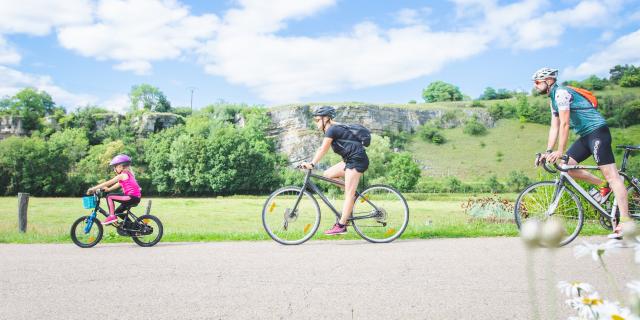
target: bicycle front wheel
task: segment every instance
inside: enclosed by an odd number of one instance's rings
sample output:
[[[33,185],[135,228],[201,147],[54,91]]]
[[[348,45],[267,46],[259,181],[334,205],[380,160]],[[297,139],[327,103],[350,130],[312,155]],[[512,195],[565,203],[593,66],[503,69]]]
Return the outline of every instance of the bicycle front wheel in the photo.
[[[314,235],[318,228],[320,223],[320,208],[314,197],[308,191],[302,191],[301,187],[283,187],[271,194],[265,203],[262,212],[262,220],[265,230],[271,238],[279,243],[287,245],[295,245],[303,243],[308,240]]]
[[[519,229],[526,220],[537,220],[541,222],[551,219],[555,219],[561,223],[564,229],[564,236],[559,245],[563,246],[571,242],[579,233],[583,225],[583,211],[581,203],[577,195],[571,190],[565,187],[558,190],[555,182],[549,181],[544,181],[530,185],[521,193],[516,201],[514,212],[516,223]]]
[[[355,231],[363,238],[369,242],[378,243],[385,243],[390,242],[401,236],[408,224],[409,218],[409,208],[406,201],[400,192],[389,186],[381,185],[374,185],[364,190],[356,200],[353,211],[352,223]]]
[[[97,218],[92,218],[89,216],[82,216],[75,221],[72,225],[70,231],[70,236],[73,242],[78,246],[82,248],[89,248],[95,246],[102,239],[103,233],[103,227],[100,222]]]

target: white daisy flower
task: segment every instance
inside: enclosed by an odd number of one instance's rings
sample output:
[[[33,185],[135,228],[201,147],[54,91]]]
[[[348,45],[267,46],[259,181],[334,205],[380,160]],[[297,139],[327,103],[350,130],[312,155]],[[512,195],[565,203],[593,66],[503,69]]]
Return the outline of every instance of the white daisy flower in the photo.
[[[597,319],[602,320],[636,320],[640,319],[640,318],[632,314],[632,313],[628,308],[622,307],[618,304],[605,301],[605,303],[598,305],[593,308],[597,315]]]
[[[591,255],[592,259],[597,262],[599,258],[606,255],[610,252],[617,251],[620,247],[621,243],[617,240],[610,240],[606,242],[599,244],[592,244],[583,240],[583,244],[574,247],[574,254],[576,258],[580,258],[587,255]]]
[[[578,311],[578,315],[580,319],[595,319],[596,314],[594,310],[596,307],[603,304],[604,300],[600,298],[599,294],[596,292],[585,296],[572,298],[573,299],[566,300],[566,303],[572,308]]]
[[[593,291],[593,287],[590,284],[582,282],[574,282],[560,281],[557,286],[560,291],[570,298],[582,296]]]

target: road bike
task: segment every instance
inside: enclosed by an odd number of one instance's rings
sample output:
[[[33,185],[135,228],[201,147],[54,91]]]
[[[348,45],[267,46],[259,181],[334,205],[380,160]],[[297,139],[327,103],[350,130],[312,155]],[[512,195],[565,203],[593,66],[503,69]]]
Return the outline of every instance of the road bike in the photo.
[[[598,166],[568,165],[564,164],[560,165],[554,163],[552,168],[543,158],[540,162],[541,154],[537,153],[536,166],[541,165],[547,172],[557,175],[555,181],[542,181],[530,185],[521,192],[516,201],[514,210],[515,220],[519,229],[526,220],[533,219],[543,221],[553,217],[561,222],[565,230],[565,235],[559,246],[565,246],[578,236],[584,223],[584,211],[582,198],[596,210],[600,224],[605,228],[610,229],[615,225],[619,218],[617,202],[611,191],[602,202],[596,200],[569,175],[569,171],[582,169],[589,170],[599,170]],[[631,176],[627,171],[628,160],[631,152],[640,150],[639,146],[626,146],[617,146],[617,148],[625,149],[621,168],[619,172],[624,179],[628,194],[629,213],[636,220],[640,220],[640,186],[638,178]],[[568,159],[566,155],[561,159],[566,163]]]
[[[321,212],[319,204],[314,195],[319,197],[335,215],[336,221],[340,218],[341,214],[331,203],[312,179],[324,181],[340,187],[344,187],[344,181],[331,179],[312,173],[312,170],[306,169],[303,186],[289,186],[278,189],[269,196],[264,205],[262,212],[262,220],[264,228],[270,237],[279,243],[287,245],[294,245],[301,244],[313,237],[317,231],[320,224]],[[400,237],[407,227],[409,219],[409,207],[403,195],[391,186],[383,185],[371,185],[361,192],[356,191],[354,208],[349,224],[361,237],[370,242],[377,243],[388,243]]]

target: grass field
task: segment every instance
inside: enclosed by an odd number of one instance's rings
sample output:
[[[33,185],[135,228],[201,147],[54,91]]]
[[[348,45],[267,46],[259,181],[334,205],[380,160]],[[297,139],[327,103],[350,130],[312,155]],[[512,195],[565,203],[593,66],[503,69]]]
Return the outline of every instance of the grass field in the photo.
[[[234,196],[214,198],[163,198],[153,199],[152,213],[161,219],[165,228],[165,235],[162,241],[220,241],[243,240],[269,240],[262,226],[260,216],[265,197]],[[443,195],[420,195],[421,200],[409,200],[410,214],[410,223],[402,238],[471,237],[498,236],[517,236],[517,228],[512,222],[500,223],[488,222],[468,219],[460,205],[467,200],[469,196],[462,194],[445,194]],[[28,229],[26,234],[19,234],[17,224],[17,197],[1,197],[0,202],[0,243],[71,243],[69,229],[73,221],[90,211],[82,209],[81,198],[29,198]],[[329,209],[322,205],[322,222],[319,231],[313,239],[330,239],[320,234],[335,221]],[[105,230],[105,242],[130,242],[130,239],[116,236],[114,228],[108,226]],[[582,234],[601,234],[606,231],[594,223],[588,223]],[[332,237],[331,239],[360,239],[352,229],[347,236]],[[143,214],[145,210],[146,198],[140,206],[134,209],[133,213]],[[515,195],[509,194],[504,196],[512,200]]]
[[[442,131],[447,140],[445,144],[440,145],[424,142],[415,136],[407,149],[427,168],[422,171],[424,175],[435,177],[455,176],[464,181],[474,180],[495,174],[500,178],[504,178],[512,171],[521,171],[533,178],[538,177],[540,170],[533,167],[535,153],[543,151],[546,146],[549,127],[544,125],[529,123],[521,123],[517,120],[505,119],[497,122],[496,127],[489,129],[486,135],[480,136],[471,136],[463,133],[462,128],[446,129]],[[640,144],[640,126],[634,126],[624,129],[612,128],[613,145],[619,144],[626,141]],[[593,164],[593,159],[589,159],[585,164]],[[616,159],[619,163],[623,158],[617,155]],[[572,135],[570,142],[575,141],[576,137]]]

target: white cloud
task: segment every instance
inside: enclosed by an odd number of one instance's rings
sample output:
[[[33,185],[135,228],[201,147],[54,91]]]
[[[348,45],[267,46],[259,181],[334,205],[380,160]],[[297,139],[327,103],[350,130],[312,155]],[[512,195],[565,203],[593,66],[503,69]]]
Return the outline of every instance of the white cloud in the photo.
[[[18,64],[21,60],[21,56],[14,47],[10,44],[0,35],[0,64]]]
[[[101,104],[103,106],[108,110],[120,113],[125,113],[130,110],[130,97],[126,94],[118,94],[113,96]]]
[[[402,9],[395,13],[393,15],[395,19],[399,24],[406,25],[415,25],[424,23],[423,18],[425,16],[431,14],[432,10],[430,7],[422,7],[424,8],[416,9],[406,8]]]
[[[189,8],[173,0],[102,0],[97,6],[95,13],[95,21],[90,24],[82,25],[66,26],[59,28],[58,39],[63,47],[75,51],[84,56],[97,58],[99,60],[114,60],[119,63],[114,67],[119,70],[126,70],[141,74],[148,73],[151,68],[151,62],[155,61],[180,58],[184,54],[198,46],[202,40],[212,36],[218,24],[218,17],[209,14],[200,16],[190,15]]]
[[[52,79],[48,76],[27,74],[4,66],[0,66],[0,96],[10,96],[27,87],[31,87],[45,91],[50,94],[55,102],[59,105],[63,105],[69,109],[88,104],[94,104],[98,99],[94,96],[83,94],[78,94],[72,93],[54,84]]]
[[[312,2],[304,1],[305,7],[298,1],[280,1],[267,4],[261,1],[243,1],[243,8],[230,10],[225,16],[216,38],[210,41],[200,50],[202,63],[208,73],[222,76],[230,82],[251,87],[264,99],[274,103],[296,101],[301,98],[316,94],[330,93],[348,88],[359,88],[394,83],[415,78],[435,72],[449,62],[469,57],[485,50],[490,39],[483,35],[467,31],[453,32],[431,32],[426,26],[418,25],[382,30],[375,24],[369,22],[357,24],[349,33],[315,38],[302,36],[294,37],[277,36],[276,32],[286,27],[285,21],[304,17],[332,5],[333,1],[317,0]]]
[[[23,33],[41,36],[49,34],[52,28],[60,26],[91,22],[92,12],[92,5],[90,1],[86,0],[42,1],[43,0],[20,0],[16,1],[4,0],[0,7],[0,34]]]
[[[612,66],[620,64],[629,64],[640,65],[640,29],[634,32],[620,37],[605,49],[590,56],[586,60],[576,67],[570,67],[565,69],[562,76],[567,79],[577,77],[587,76],[593,74],[601,76],[606,76]]]

